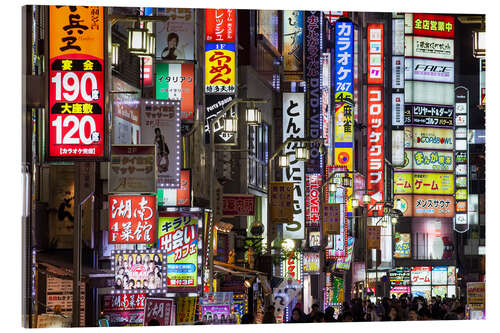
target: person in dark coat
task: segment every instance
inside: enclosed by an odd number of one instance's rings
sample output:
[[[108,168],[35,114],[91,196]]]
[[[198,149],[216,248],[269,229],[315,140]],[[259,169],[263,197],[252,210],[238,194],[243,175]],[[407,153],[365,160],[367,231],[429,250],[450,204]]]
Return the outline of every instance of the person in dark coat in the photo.
[[[300,308],[296,307],[292,310],[292,315],[290,321],[289,319],[288,323],[302,323],[306,322],[304,313],[302,312]]]

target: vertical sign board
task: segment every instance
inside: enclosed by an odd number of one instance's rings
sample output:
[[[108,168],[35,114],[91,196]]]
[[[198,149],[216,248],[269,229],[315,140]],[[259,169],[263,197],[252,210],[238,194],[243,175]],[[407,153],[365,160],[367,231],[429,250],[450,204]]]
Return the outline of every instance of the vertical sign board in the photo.
[[[306,177],[306,226],[319,226],[321,218],[320,213],[320,190],[322,182],[322,178],[320,174],[307,174]]]
[[[468,119],[469,115],[468,111],[469,95],[468,89],[462,86],[455,87],[455,177],[456,181],[455,192],[455,204],[456,214],[454,220],[454,230],[461,233],[465,232],[469,230],[468,213],[468,204],[469,182],[468,178],[469,162],[469,157],[468,140],[466,135],[468,132]]]
[[[305,218],[305,162],[296,160],[295,155],[290,155],[290,166],[283,169],[283,182],[294,182],[294,190],[293,195],[294,203],[293,207],[294,211],[293,222],[284,226],[283,235],[284,238],[298,239],[304,239],[305,235],[305,228],[304,230]],[[289,138],[305,138],[305,108],[304,93],[283,93],[283,143]],[[284,155],[293,152],[297,144],[291,143],[284,148]]]
[[[159,322],[159,326],[166,326],[175,325],[175,302],[173,299],[159,298],[147,298],[144,311],[144,326],[149,326],[149,322],[154,319],[155,319]]]
[[[236,24],[235,15],[236,13],[234,9],[205,9],[205,40],[209,42],[235,42],[235,36]]]
[[[294,218],[293,214],[294,210],[294,182],[270,182],[270,198],[271,214],[270,218],[272,225],[282,223],[290,223]]]
[[[404,58],[405,43],[404,30],[404,19],[393,16],[392,25],[392,91],[393,89],[392,97],[392,161],[393,165],[402,165],[404,162],[404,85],[405,75],[404,67],[405,63]]]
[[[210,94],[215,94],[219,93],[226,94],[231,94],[235,93],[236,54],[235,43],[205,43],[205,93]]]
[[[155,23],[155,29],[156,39],[155,44],[155,59],[168,60],[194,60],[194,45],[195,35],[194,31],[195,25],[194,9],[190,8],[157,8],[158,16],[166,17],[164,21]]]
[[[383,24],[368,24],[368,63],[367,84],[383,84]]]
[[[334,88],[335,94],[334,98],[335,102],[335,110],[334,131],[335,135],[334,144],[334,164],[346,167],[348,171],[353,171],[353,59],[353,24],[350,22],[337,22],[335,25],[335,71]],[[352,208],[351,199],[348,199],[347,206],[347,212],[348,216],[352,216]],[[347,194],[349,198],[352,196],[352,188],[349,188]]]
[[[480,61],[480,73],[479,77],[480,85],[480,104],[478,104],[484,106],[486,105],[485,98],[485,64],[486,60],[485,58],[481,58]]]
[[[283,10],[283,34],[282,39],[283,46],[284,68],[285,72],[303,72],[303,11],[297,10]]]
[[[191,207],[191,169],[182,169],[180,173],[180,184],[179,188],[158,189],[157,194],[158,202],[158,206],[168,206],[187,207]]]
[[[48,157],[72,160],[80,158],[103,158],[105,134],[104,117],[105,110],[104,103],[104,67],[104,8],[95,6],[82,7],[78,6],[55,6],[49,6],[49,80]]]
[[[177,64],[157,63],[156,66],[155,86],[156,92],[156,99],[163,100],[181,100],[181,120],[193,120],[194,110],[194,64]]]
[[[322,16],[320,11],[305,11],[305,73],[307,97],[308,121],[308,135],[312,138],[320,138],[322,134],[321,128],[322,124],[321,105],[321,88],[320,84],[321,66],[321,38]],[[307,173],[320,173],[321,169],[319,149],[319,144],[312,144],[310,148],[310,158],[307,162]]]
[[[347,210],[346,198],[347,194],[347,190],[341,186],[340,187],[342,174],[338,173],[333,179],[333,182],[337,183],[337,192],[331,195],[327,188],[325,190],[326,192],[325,197],[327,203],[331,204],[333,203],[340,204],[340,232],[329,236],[328,244],[326,254],[326,259],[345,258],[347,254],[348,228],[348,221],[346,212]],[[339,171],[345,171],[346,167],[328,165],[325,170],[329,176],[332,172]]]
[[[375,216],[373,212],[377,211],[379,216],[383,214],[383,206],[380,202],[384,202],[384,124],[383,120],[384,116],[383,99],[383,86],[368,86],[367,90],[368,104],[368,181],[368,188],[377,190],[371,197],[369,216]],[[376,208],[371,209],[375,204]]]

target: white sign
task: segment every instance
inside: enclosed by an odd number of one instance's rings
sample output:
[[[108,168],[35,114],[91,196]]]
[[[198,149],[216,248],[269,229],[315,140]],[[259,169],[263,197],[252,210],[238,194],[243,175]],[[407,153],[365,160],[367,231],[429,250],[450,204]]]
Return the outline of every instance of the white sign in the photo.
[[[393,55],[400,55],[400,56],[404,55],[404,19],[393,19],[392,22],[393,34],[392,39],[393,51]]]
[[[403,165],[404,163],[404,130],[393,130],[392,133],[392,164],[396,166]]]
[[[413,32],[413,14],[411,13],[405,13],[404,24],[404,29],[405,34],[412,34]]]
[[[440,83],[432,82],[410,81],[405,81],[405,103],[410,104],[420,104],[443,105],[455,105],[454,87],[454,83]]]
[[[412,80],[436,82],[453,83],[454,81],[454,61],[433,60],[429,59],[407,58],[405,60],[405,80]]]
[[[404,57],[402,56],[393,56],[392,59],[392,88],[395,89],[403,89],[404,87],[405,74],[404,67]]]
[[[454,59],[454,39],[446,39],[426,37],[416,36],[405,36],[405,57],[417,57],[450,60]]]
[[[304,239],[305,235],[305,171],[304,162],[296,161],[294,153],[290,155],[290,166],[283,169],[283,182],[294,182],[294,219],[292,223],[283,225],[283,237],[293,239]],[[301,138],[305,138],[305,97],[304,93],[283,93],[283,143],[290,137]],[[294,151],[298,143],[292,143],[283,149],[285,154],[290,153]]]
[[[432,128],[428,127],[413,127],[413,132],[412,136],[413,148],[432,149],[449,150],[453,150],[454,146],[454,134],[453,129]]]
[[[395,126],[404,126],[404,94],[402,93],[393,93],[392,96],[392,125]]]

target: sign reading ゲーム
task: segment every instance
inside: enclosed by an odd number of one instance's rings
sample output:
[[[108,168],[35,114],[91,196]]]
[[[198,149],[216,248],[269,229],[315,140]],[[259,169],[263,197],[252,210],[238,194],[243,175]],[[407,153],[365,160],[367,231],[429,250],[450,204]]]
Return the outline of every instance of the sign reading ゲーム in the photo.
[[[48,156],[61,158],[98,157],[104,157],[104,19],[104,7],[89,6],[85,7],[69,6],[49,6],[49,83]]]

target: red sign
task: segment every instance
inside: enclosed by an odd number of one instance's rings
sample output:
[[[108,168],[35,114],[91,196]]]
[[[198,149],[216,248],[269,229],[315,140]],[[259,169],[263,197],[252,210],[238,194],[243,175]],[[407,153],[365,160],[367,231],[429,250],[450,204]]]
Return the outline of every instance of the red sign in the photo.
[[[145,302],[146,298],[146,294],[142,293],[134,294],[127,294],[124,293],[120,294],[104,295],[104,304],[103,311],[137,311],[144,310]]]
[[[224,194],[223,199],[223,216],[251,216],[255,215],[255,195],[245,195],[241,194],[237,195],[230,195]]]
[[[156,207],[155,196],[150,196],[135,195],[133,196],[109,196],[109,244],[134,244],[153,243],[155,232],[155,217]]]
[[[449,38],[454,38],[455,27],[454,18],[453,16],[446,16],[430,14],[424,14],[415,13],[413,16],[413,34],[415,35],[436,37]]]
[[[383,208],[381,202],[383,202],[384,186],[384,155],[383,110],[383,86],[368,86],[367,90],[368,100],[368,168],[367,187],[376,191],[370,193],[372,196],[370,206],[371,207],[379,202],[378,207],[374,208],[369,212],[369,216],[374,216],[374,209],[378,212],[377,216],[383,214]]]
[[[367,80],[368,84],[383,84],[383,24],[368,24],[368,69]]]
[[[104,7],[50,6],[49,15],[49,118],[48,152],[49,157],[59,157],[73,160],[80,157],[104,157],[104,151],[104,43]]]
[[[140,74],[141,82],[143,79],[143,83],[144,87],[152,87],[153,85],[153,58],[149,56],[145,57],[143,57],[144,61],[144,66],[140,65]],[[144,79],[143,77],[144,74]]]
[[[147,298],[146,300],[144,320],[144,325],[148,327],[151,320],[155,319],[159,322],[159,326],[166,326],[175,325],[175,308],[173,299],[155,298]]]
[[[306,177],[306,226],[319,225],[320,221],[320,192],[322,180],[321,175],[317,174],[307,174]]]
[[[235,28],[236,30],[235,9],[205,9],[205,40],[212,42],[235,42]]]

